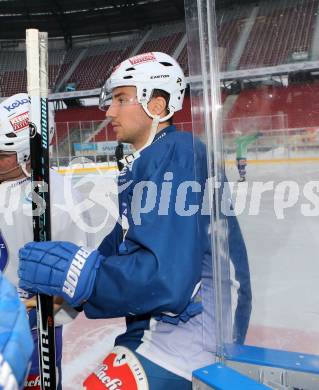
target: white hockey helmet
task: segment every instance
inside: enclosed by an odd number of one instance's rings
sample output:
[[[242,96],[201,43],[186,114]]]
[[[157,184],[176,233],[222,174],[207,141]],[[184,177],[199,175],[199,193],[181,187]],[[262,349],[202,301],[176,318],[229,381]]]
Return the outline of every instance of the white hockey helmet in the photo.
[[[182,108],[186,85],[184,73],[178,63],[170,55],[160,52],[149,52],[132,57],[124,61],[117,66],[102,88],[100,96],[100,109],[105,110],[105,107],[111,104],[112,100],[112,90],[117,87],[124,86],[136,86],[137,100],[142,106],[147,115],[154,119],[154,117],[147,108],[147,104],[152,97],[153,91],[155,89],[163,90],[169,94],[168,111],[168,115],[161,119],[160,122],[167,121],[177,111],[181,110]]]
[[[8,98],[1,102],[0,107],[0,152],[16,152],[17,156],[17,162],[19,165],[24,163],[28,160],[30,155],[29,117],[29,99],[27,93],[19,93]],[[54,133],[54,122],[52,116],[49,111],[49,140],[51,143]]]

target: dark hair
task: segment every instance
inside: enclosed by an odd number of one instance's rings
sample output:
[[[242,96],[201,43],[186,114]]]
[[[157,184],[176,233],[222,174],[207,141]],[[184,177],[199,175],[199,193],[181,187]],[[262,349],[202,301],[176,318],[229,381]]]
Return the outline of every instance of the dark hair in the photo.
[[[165,99],[166,105],[166,111],[167,115],[169,113],[169,109],[168,107],[170,98],[170,94],[167,92],[163,90],[159,89],[154,89],[152,94],[152,98],[162,97]],[[169,123],[171,125],[173,121],[172,118],[172,117],[167,120]]]

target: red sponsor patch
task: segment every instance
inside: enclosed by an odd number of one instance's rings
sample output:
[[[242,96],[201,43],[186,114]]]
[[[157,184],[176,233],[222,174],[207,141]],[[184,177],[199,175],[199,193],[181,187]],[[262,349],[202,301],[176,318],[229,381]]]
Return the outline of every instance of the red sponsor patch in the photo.
[[[135,390],[148,389],[147,380],[143,370],[136,358],[132,364],[127,357],[125,350],[124,353],[117,353],[113,352],[108,355],[98,367],[83,383],[84,389],[89,390],[100,390],[104,389],[115,390]]]
[[[9,120],[12,126],[14,131],[17,132],[21,131],[23,129],[27,128],[29,125],[29,119],[28,112],[25,112]]]
[[[147,53],[146,53],[139,55],[138,55],[129,59],[132,65],[136,65],[142,63],[153,61],[157,60],[156,59],[155,55],[151,52]]]
[[[24,390],[32,389],[33,390],[40,390],[40,375],[33,374],[33,375],[30,374],[25,381],[24,386]]]

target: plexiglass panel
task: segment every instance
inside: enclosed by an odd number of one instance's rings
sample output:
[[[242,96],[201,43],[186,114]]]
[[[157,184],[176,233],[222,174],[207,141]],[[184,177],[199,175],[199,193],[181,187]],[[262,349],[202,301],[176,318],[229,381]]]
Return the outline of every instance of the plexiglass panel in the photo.
[[[192,118],[194,132],[199,135],[202,140],[206,145],[208,160],[207,204],[205,206],[211,217],[211,261],[213,269],[213,280],[212,280],[214,295],[210,309],[215,317],[215,326],[211,331],[211,337],[206,337],[207,349],[216,353],[217,358],[222,359],[223,355],[223,345],[226,340],[230,342],[232,338],[232,325],[231,316],[228,244],[228,235],[225,217],[221,211],[222,201],[222,190],[225,176],[222,140],[222,124],[217,47],[214,2],[197,0],[199,1],[186,0],[185,4],[189,73]]]
[[[315,31],[318,27],[317,9],[318,1],[275,1],[259,2],[243,7],[226,8],[218,10],[218,42],[225,55],[222,64],[222,91],[224,114],[223,134],[227,176],[232,183],[234,205],[247,247],[252,287],[252,312],[245,344],[305,353],[318,354],[319,348],[318,284],[319,278],[319,267],[316,254],[319,248],[319,242],[317,238],[319,207],[318,191],[319,187],[319,157],[318,74],[312,67],[318,59]],[[228,73],[229,69],[233,71],[232,78]]]
[[[217,8],[215,29],[215,14],[212,1],[185,1],[193,122],[201,124],[203,138],[210,153],[210,173],[215,179],[212,185],[212,238],[216,296],[215,305],[217,320],[217,352],[223,356],[222,344],[229,342],[231,331],[235,341],[248,345],[317,355],[319,350],[319,315],[318,308],[319,264],[318,260],[319,242],[317,238],[319,209],[319,46],[317,37],[319,33],[318,0],[267,1],[243,2]],[[223,175],[223,165],[228,178],[234,213],[227,205],[228,191],[213,191]],[[231,228],[236,222],[235,214],[239,223],[247,251],[249,272],[238,234],[230,235]],[[242,338],[249,315],[250,283],[252,299],[250,319],[246,337]],[[240,328],[241,337],[236,338],[236,326]],[[223,117],[220,121],[220,101],[223,108]],[[240,260],[238,265],[232,261],[232,256]]]

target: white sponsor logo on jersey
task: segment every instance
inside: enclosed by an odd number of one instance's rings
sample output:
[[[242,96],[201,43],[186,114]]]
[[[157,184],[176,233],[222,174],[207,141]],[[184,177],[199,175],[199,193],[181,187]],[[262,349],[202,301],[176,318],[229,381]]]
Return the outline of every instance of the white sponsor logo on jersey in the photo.
[[[111,379],[111,377],[106,374],[107,369],[108,371],[108,367],[106,364],[102,364],[104,365],[99,366],[97,370],[94,373],[97,377],[105,386],[107,388],[111,390],[116,390],[121,389],[122,383],[122,381],[120,379],[116,378]]]

